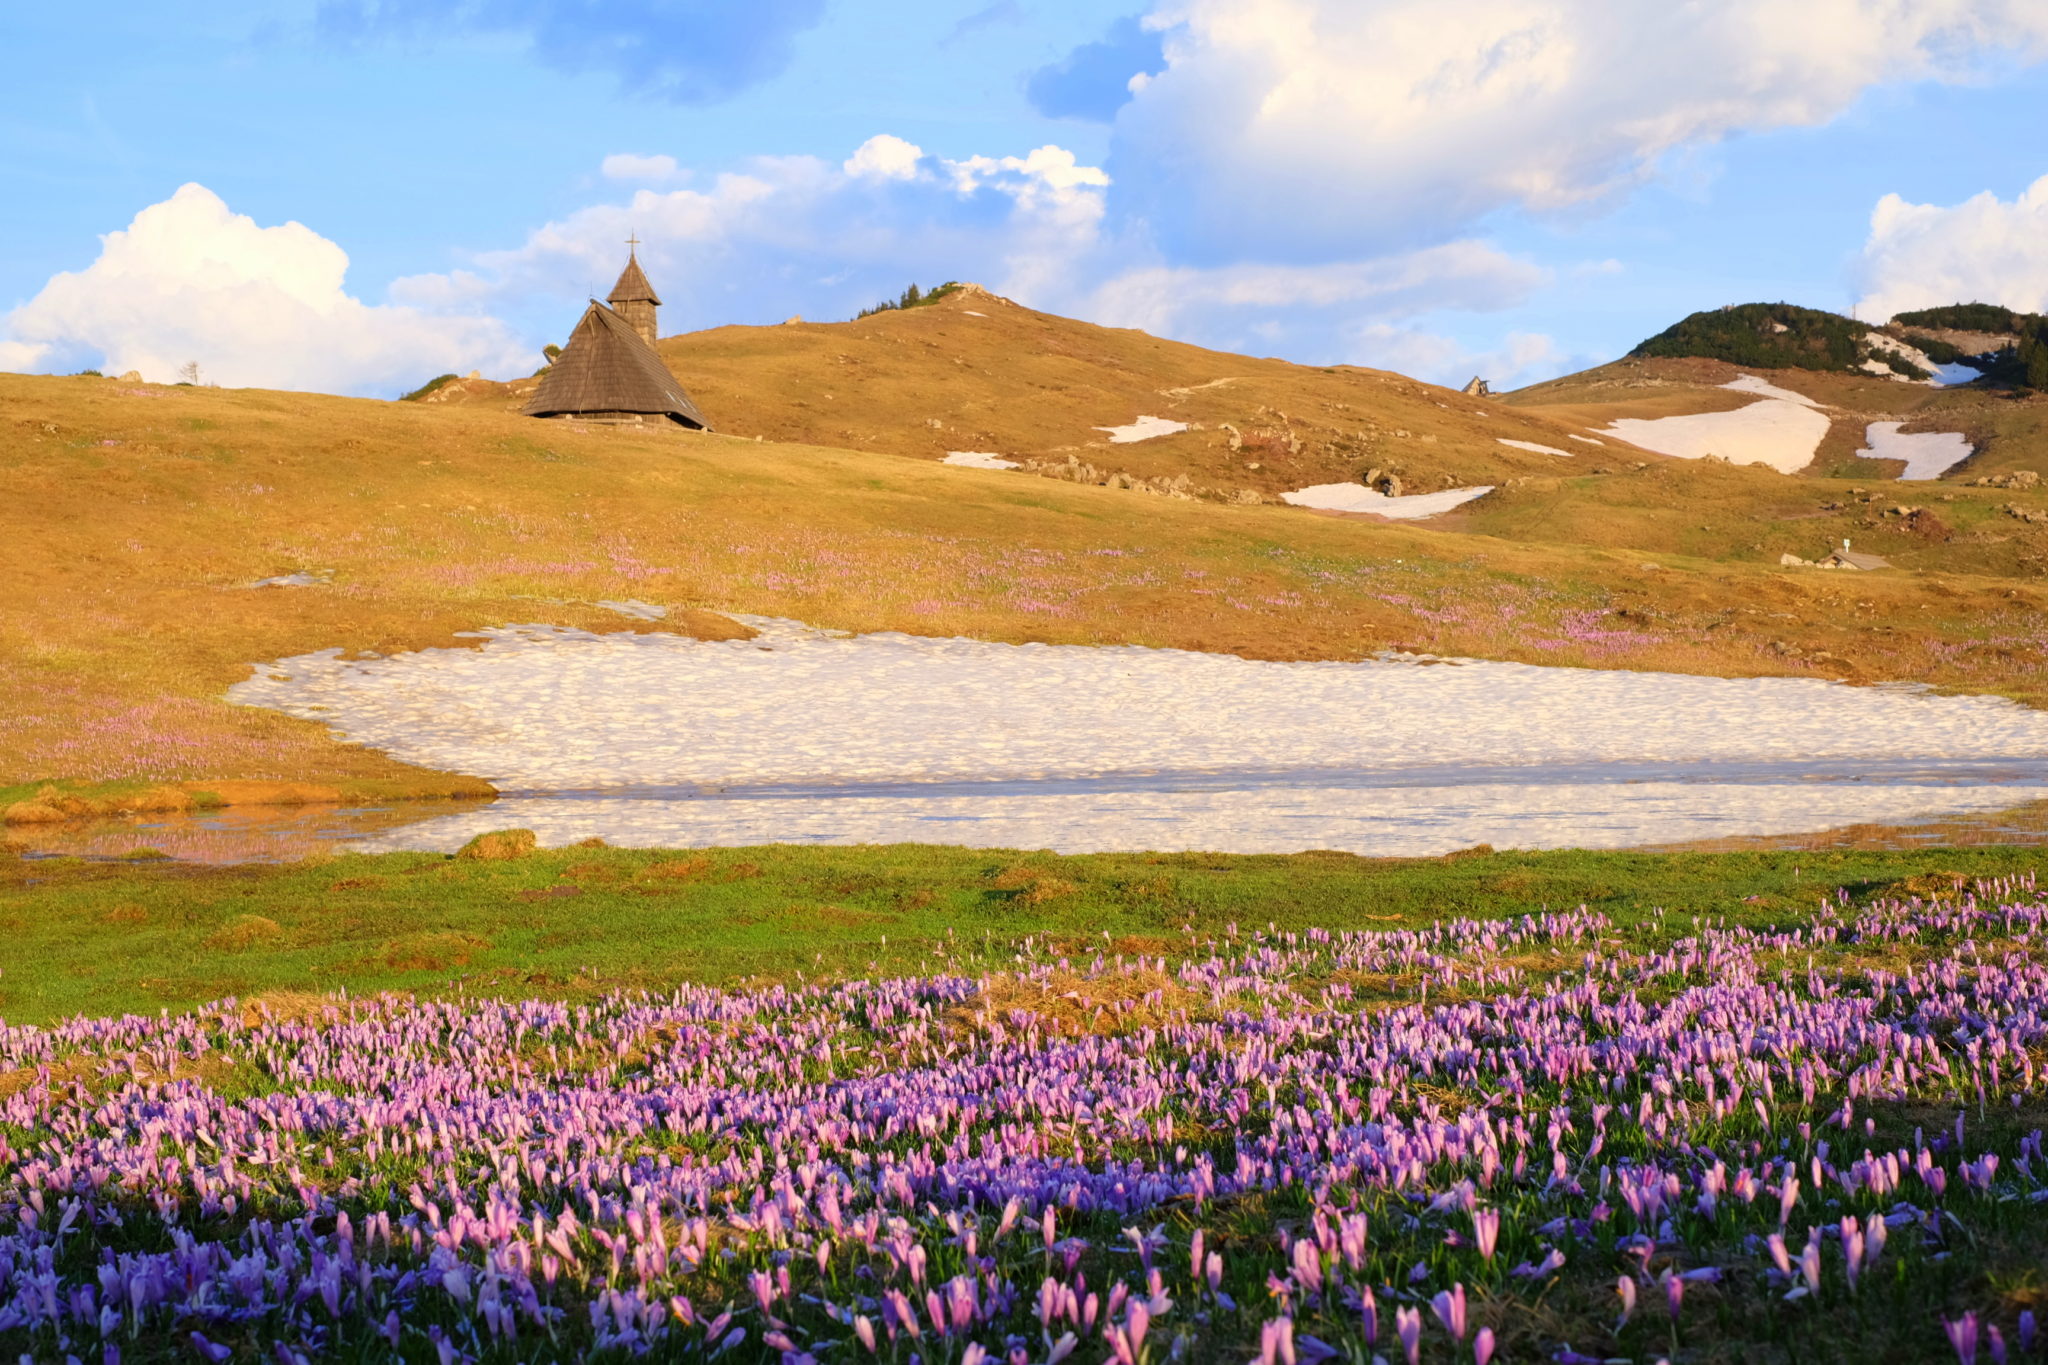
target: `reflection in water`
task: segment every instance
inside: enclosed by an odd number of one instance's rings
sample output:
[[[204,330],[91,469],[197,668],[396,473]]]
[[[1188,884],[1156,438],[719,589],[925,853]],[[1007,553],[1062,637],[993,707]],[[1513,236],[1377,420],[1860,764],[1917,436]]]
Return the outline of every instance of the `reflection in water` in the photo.
[[[534,828],[545,847],[596,837],[621,847],[707,847],[770,843],[926,842],[977,847],[1032,847],[1067,852],[1130,850],[1243,852],[1345,849],[1369,856],[1426,856],[1486,842],[1501,848],[1633,848],[1650,852],[1887,849],[1985,845],[2048,845],[2048,803],[2037,786],[1809,785],[1762,787],[1749,783],[1567,782],[1514,785],[1489,782],[1413,788],[1350,788],[1351,809],[1332,815],[1334,788],[1122,783],[1083,792],[913,794],[864,790],[676,795],[585,793],[513,796],[492,801],[396,803],[374,806],[233,807],[212,812],[16,827],[4,831],[7,842],[28,857],[124,858],[146,849],[194,863],[282,862],[333,851],[452,851],[478,832],[506,828]],[[1823,828],[1784,831],[1803,822]]]
[[[1782,850],[1806,851],[1895,850],[1942,847],[2011,846],[2048,846],[2048,801],[2034,801],[2008,809],[1989,812],[1941,815],[1901,824],[1859,823],[1816,832],[1716,838],[1673,844],[1643,846],[1645,852],[1732,852]]]
[[[122,858],[149,849],[182,861],[215,864],[292,861],[418,823],[467,814],[492,804],[488,801],[435,801],[347,807],[335,805],[237,806],[207,811],[8,827],[3,834],[7,842],[28,856],[75,856],[93,858]]]

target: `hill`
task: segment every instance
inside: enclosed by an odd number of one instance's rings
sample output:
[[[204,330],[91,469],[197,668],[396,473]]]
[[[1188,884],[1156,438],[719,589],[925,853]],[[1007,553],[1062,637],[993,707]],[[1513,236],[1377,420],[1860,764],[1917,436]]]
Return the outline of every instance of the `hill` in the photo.
[[[45,780],[94,780],[167,802],[206,792],[247,800],[281,782],[333,793],[449,793],[461,784],[334,741],[322,727],[220,700],[254,662],[324,648],[380,653],[466,643],[463,632],[514,622],[744,635],[725,612],[790,616],[828,627],[1072,643],[1138,643],[1293,659],[1355,658],[1395,648],[1531,662],[1713,673],[1920,679],[1948,687],[2042,695],[2041,539],[2048,506],[2040,491],[1960,488],[1941,521],[1996,533],[1960,564],[1927,540],[1915,573],[1845,576],[1781,571],[1768,551],[1781,542],[1813,552],[1880,509],[1850,499],[1847,483],[1788,479],[1766,470],[1594,454],[1424,525],[1173,498],[937,464],[929,458],[719,435],[616,431],[520,418],[485,404],[396,403],[284,393],[163,387],[100,379],[0,376],[0,539],[10,547],[12,591],[0,596],[0,782],[0,803],[27,800]],[[1419,412],[1439,389],[1363,373],[1339,379],[1364,396],[1390,392]],[[603,605],[636,601],[668,608],[665,622],[638,621]],[[1559,420],[1504,411],[1503,429],[1556,431]],[[1062,415],[1052,403],[1026,420],[1054,425],[1132,412]],[[1085,356],[1045,360],[1084,375]]]
[[[1556,474],[1560,456],[1501,443],[1504,439],[1576,454],[1588,447],[1543,417],[1389,372],[1349,366],[1315,367],[1225,353],[1034,311],[966,283],[914,308],[885,310],[848,322],[724,327],[661,339],[663,356],[719,430],[740,437],[943,459],[950,451],[982,451],[1073,482],[1135,483],[1216,501],[1268,501],[1308,485],[1365,479],[1413,493]],[[429,401],[514,411],[534,383],[467,380],[443,385]],[[1139,441],[1116,441],[1105,428],[1128,427],[1144,416],[1186,427]]]

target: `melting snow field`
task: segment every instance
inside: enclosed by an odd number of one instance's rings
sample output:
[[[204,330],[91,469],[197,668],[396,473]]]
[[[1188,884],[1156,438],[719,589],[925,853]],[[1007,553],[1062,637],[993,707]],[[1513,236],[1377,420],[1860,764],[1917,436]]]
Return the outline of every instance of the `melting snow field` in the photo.
[[[1006,459],[994,453],[969,451],[950,451],[940,462],[947,465],[994,470],[1015,469],[1021,467],[1019,462]]]
[[[1499,444],[1526,451],[1566,457],[1574,457],[1574,452],[1532,442],[1506,438],[1496,438]]]
[[[1948,698],[1795,679],[1733,680],[1468,662],[1269,663],[1170,650],[999,644],[887,634],[843,637],[784,621],[752,620],[758,639],[725,642],[528,627],[492,632],[486,646],[344,662],[335,650],[281,661],[231,689],[230,700],[328,722],[343,736],[414,763],[478,775],[522,796],[380,837],[375,847],[452,847],[477,829],[529,825],[551,843],[592,835],[627,844],[920,841],[1027,848],[1434,853],[1485,841],[1502,847],[1622,846],[1997,809],[2048,796],[2048,717],[1996,699]]]
[[[1108,434],[1111,444],[1132,443],[1169,435],[1188,429],[1188,424],[1154,416],[1139,416],[1134,423],[1122,426],[1104,426],[1093,428]]]
[[[1871,332],[1866,334],[1866,341],[1873,346],[1904,359],[1909,363],[1929,373],[1933,377],[1924,381],[1916,381],[1892,371],[1889,367],[1875,360],[1865,361],[1862,368],[1874,374],[1904,382],[1923,382],[1932,387],[1953,387],[1972,383],[1981,377],[1981,372],[1970,366],[1959,364],[1938,364],[1919,349],[1882,333]]]
[[[1391,519],[1420,519],[1436,516],[1492,491],[1493,485],[1448,490],[1427,494],[1390,496],[1361,484],[1336,483],[1316,486],[1281,494],[1282,501],[1291,505],[1332,511],[1373,514]]]
[[[1905,434],[1901,432],[1902,421],[1870,423],[1866,433],[1867,447],[1856,452],[1861,457],[1904,460],[1906,466],[1899,476],[1900,481],[1931,480],[1970,457],[1974,450],[1961,433],[1950,432]]]
[[[1682,458],[1717,456],[1737,464],[1763,464],[1789,475],[1810,464],[1831,423],[1810,398],[1750,375],[1743,375],[1720,387],[1759,396],[1761,400],[1734,410],[1651,419],[1619,418],[1601,432],[1661,454]]]

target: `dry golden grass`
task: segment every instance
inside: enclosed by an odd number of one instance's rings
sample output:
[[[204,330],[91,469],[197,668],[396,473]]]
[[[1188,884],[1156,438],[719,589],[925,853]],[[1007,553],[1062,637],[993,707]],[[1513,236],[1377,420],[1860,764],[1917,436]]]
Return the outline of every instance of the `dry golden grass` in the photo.
[[[1564,429],[1544,417],[1391,373],[1352,366],[1315,367],[1224,353],[1035,311],[969,286],[933,305],[846,322],[724,327],[662,339],[663,355],[719,431],[750,439],[887,452],[937,460],[952,450],[975,450],[1062,465],[1070,456],[1104,471],[1144,479],[1186,477],[1198,488],[1276,495],[1314,483],[1351,480],[1376,467],[1420,490],[1551,472],[1555,458],[1501,446],[1499,436],[1565,447]],[[537,380],[508,384],[465,380],[443,387],[434,401],[515,410]],[[1127,424],[1144,414],[1188,423],[1191,431],[1115,446],[1099,428]]]
[[[835,628],[1062,643],[1134,643],[1289,659],[1349,659],[1392,648],[1543,663],[1713,673],[1909,679],[2036,699],[2048,694],[2048,650],[2025,535],[2047,534],[2003,514],[2010,490],[1955,490],[1956,542],[1898,550],[1910,574],[1831,575],[1778,570],[1776,545],[1814,550],[1877,509],[1819,513],[1822,499],[1847,502],[1849,483],[1655,458],[1566,463],[1497,446],[1496,433],[1562,445],[1559,422],[1394,376],[1223,356],[972,299],[856,323],[725,330],[663,343],[715,421],[732,431],[883,447],[899,453],[671,432],[621,432],[520,418],[489,401],[401,404],[294,394],[140,386],[105,380],[0,376],[0,536],[12,571],[0,604],[0,806],[72,816],[128,802],[299,800],[473,793],[478,785],[334,742],[324,727],[220,700],[253,664],[316,649],[379,653],[476,644],[465,632],[516,622],[743,637],[727,611],[788,616]],[[1465,513],[1424,527],[1165,497],[932,463],[944,448],[1056,455],[1069,446],[1092,463],[1263,490],[1393,468],[1413,485],[1518,478]],[[1204,430],[1115,448],[1087,429],[1143,413],[1198,421]],[[1293,434],[1254,472],[1220,425]],[[669,622],[639,623],[594,605],[626,597],[670,606]],[[251,588],[260,578],[313,573],[319,587]]]

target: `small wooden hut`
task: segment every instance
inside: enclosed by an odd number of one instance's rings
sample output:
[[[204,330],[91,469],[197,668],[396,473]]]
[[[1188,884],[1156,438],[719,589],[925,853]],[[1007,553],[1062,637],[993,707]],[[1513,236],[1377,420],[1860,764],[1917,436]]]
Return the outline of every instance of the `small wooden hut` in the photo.
[[[632,426],[673,424],[708,432],[711,427],[655,349],[658,298],[631,252],[628,262],[606,304],[593,300],[523,410],[523,415]]]

